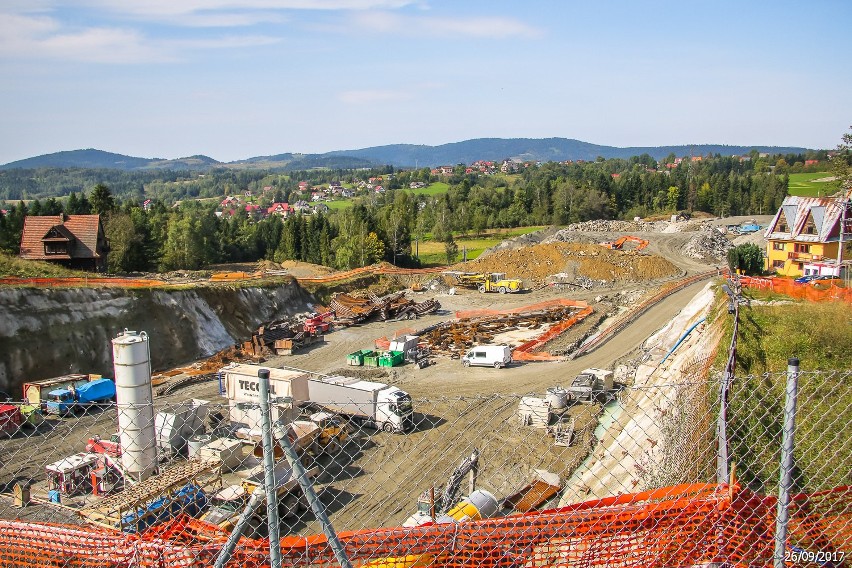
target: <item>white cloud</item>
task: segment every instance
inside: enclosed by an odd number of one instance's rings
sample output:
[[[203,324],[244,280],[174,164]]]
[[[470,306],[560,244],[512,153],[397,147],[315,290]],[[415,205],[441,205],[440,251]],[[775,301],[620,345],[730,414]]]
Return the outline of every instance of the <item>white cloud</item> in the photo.
[[[352,27],[409,37],[415,36],[428,37],[441,36],[487,38],[499,39],[512,37],[535,38],[543,35],[542,31],[515,19],[498,17],[444,18],[429,16],[409,16],[382,11],[357,13],[352,19]]]
[[[239,48],[268,45],[279,42],[279,38],[261,35],[234,35],[204,39],[153,39],[134,29],[104,26],[73,29],[66,27],[57,19],[41,15],[7,14],[0,14],[0,58],[33,59],[50,59],[96,63],[122,63],[127,64],[178,61],[185,50]]]
[[[277,11],[311,10],[316,11],[345,10],[375,10],[396,9],[416,3],[414,0],[164,0],[127,0],[119,2],[112,0],[79,0],[82,4],[108,12],[120,17],[169,23],[173,25],[192,26],[250,25],[263,22],[269,22],[271,18],[281,18]]]
[[[0,58],[48,58],[106,63],[135,62],[170,59],[168,54],[147,43],[141,34],[133,30],[117,28],[89,28],[77,30],[66,30],[56,19],[44,16],[34,16],[11,14],[2,14],[0,18]]]
[[[339,100],[347,104],[369,104],[379,102],[387,102],[409,100],[414,97],[410,92],[389,90],[352,90],[348,91],[344,91],[338,94]]]

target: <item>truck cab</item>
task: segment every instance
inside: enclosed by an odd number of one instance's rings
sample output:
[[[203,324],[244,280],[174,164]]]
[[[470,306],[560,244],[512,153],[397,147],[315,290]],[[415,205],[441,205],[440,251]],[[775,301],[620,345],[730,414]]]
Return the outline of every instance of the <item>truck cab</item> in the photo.
[[[397,388],[393,387],[379,392],[376,411],[376,424],[381,426],[385,432],[395,432],[404,433],[412,429],[414,425],[413,416],[413,407],[411,398],[409,394]]]

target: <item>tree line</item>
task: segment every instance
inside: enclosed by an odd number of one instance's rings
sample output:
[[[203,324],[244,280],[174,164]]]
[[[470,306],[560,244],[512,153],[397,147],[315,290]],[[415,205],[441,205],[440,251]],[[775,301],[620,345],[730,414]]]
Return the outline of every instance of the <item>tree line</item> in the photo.
[[[747,160],[736,157],[709,156],[698,160],[668,158],[659,162],[647,155],[582,163],[548,163],[526,167],[515,175],[477,176],[457,167],[446,192],[432,197],[407,190],[409,182],[435,180],[428,169],[396,171],[392,168],[352,171],[315,171],[286,174],[244,171],[218,171],[183,181],[203,193],[235,193],[273,188],[261,203],[307,198],[298,191],[299,180],[315,184],[338,180],[351,184],[360,179],[383,175],[384,193],[370,192],[354,200],[353,206],[323,214],[266,217],[242,210],[216,212],[218,203],[184,200],[174,208],[175,200],[155,198],[146,211],[142,206],[142,196],[133,192],[123,195],[100,182],[90,192],[15,204],[0,220],[0,248],[13,254],[18,250],[23,219],[26,215],[101,213],[110,243],[109,270],[113,272],[156,271],[195,269],[222,262],[299,260],[344,269],[384,260],[407,267],[419,264],[412,254],[412,240],[444,242],[449,263],[454,260],[458,249],[453,239],[460,233],[479,234],[487,229],[537,225],[561,225],[593,219],[643,217],[686,211],[703,211],[720,216],[774,213],[787,193],[788,175],[783,157],[762,158],[756,153]]]

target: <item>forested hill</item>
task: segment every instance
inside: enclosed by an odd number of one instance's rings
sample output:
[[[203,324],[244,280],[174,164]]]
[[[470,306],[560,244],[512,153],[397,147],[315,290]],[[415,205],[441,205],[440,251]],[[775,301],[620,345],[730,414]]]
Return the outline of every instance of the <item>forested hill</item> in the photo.
[[[552,161],[580,160],[593,161],[599,157],[625,159],[647,153],[658,161],[673,153],[677,156],[705,156],[712,153],[726,156],[747,154],[751,150],[773,154],[804,154],[808,149],[797,147],[754,146],[737,146],[705,144],[651,147],[618,147],[599,145],[572,139],[560,138],[537,139],[523,138],[512,139],[484,138],[433,146],[405,144],[388,145],[359,149],[334,151],[323,154],[281,154],[257,157],[226,163],[201,155],[175,159],[139,158],[92,149],[65,151],[19,160],[0,166],[1,169],[73,168],[108,169],[128,171],[143,170],[184,170],[203,171],[215,168],[285,170],[289,171],[316,168],[342,169],[388,165],[396,167],[434,167],[442,165],[469,164],[478,160],[499,161],[506,159],[547,162]]]
[[[794,154],[805,153],[808,149],[797,147],[754,146],[739,146],[704,144],[649,147],[618,147],[599,145],[573,139],[559,138],[538,139],[522,138],[514,139],[484,138],[433,146],[401,144],[374,147],[356,150],[347,150],[331,152],[326,155],[343,155],[363,158],[377,163],[403,167],[432,167],[442,165],[469,164],[478,160],[497,161],[508,159],[523,161],[555,161],[578,160],[593,161],[599,157],[626,159],[646,153],[658,161],[672,154],[678,156],[705,156],[709,154],[719,154],[723,156],[743,155],[753,150],[774,154]]]

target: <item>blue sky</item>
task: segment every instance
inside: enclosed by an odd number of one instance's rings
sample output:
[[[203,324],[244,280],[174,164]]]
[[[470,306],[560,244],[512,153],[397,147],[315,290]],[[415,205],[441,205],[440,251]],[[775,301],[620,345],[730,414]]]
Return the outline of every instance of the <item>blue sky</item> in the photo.
[[[852,65],[848,45],[852,2],[638,2],[634,1],[242,0],[3,0],[0,4],[0,163],[57,151],[92,147],[133,156],[175,158],[201,153],[223,161],[287,152],[311,153],[397,143],[433,145],[481,137],[564,137],[617,146],[713,143],[792,145],[833,149],[852,123]]]

